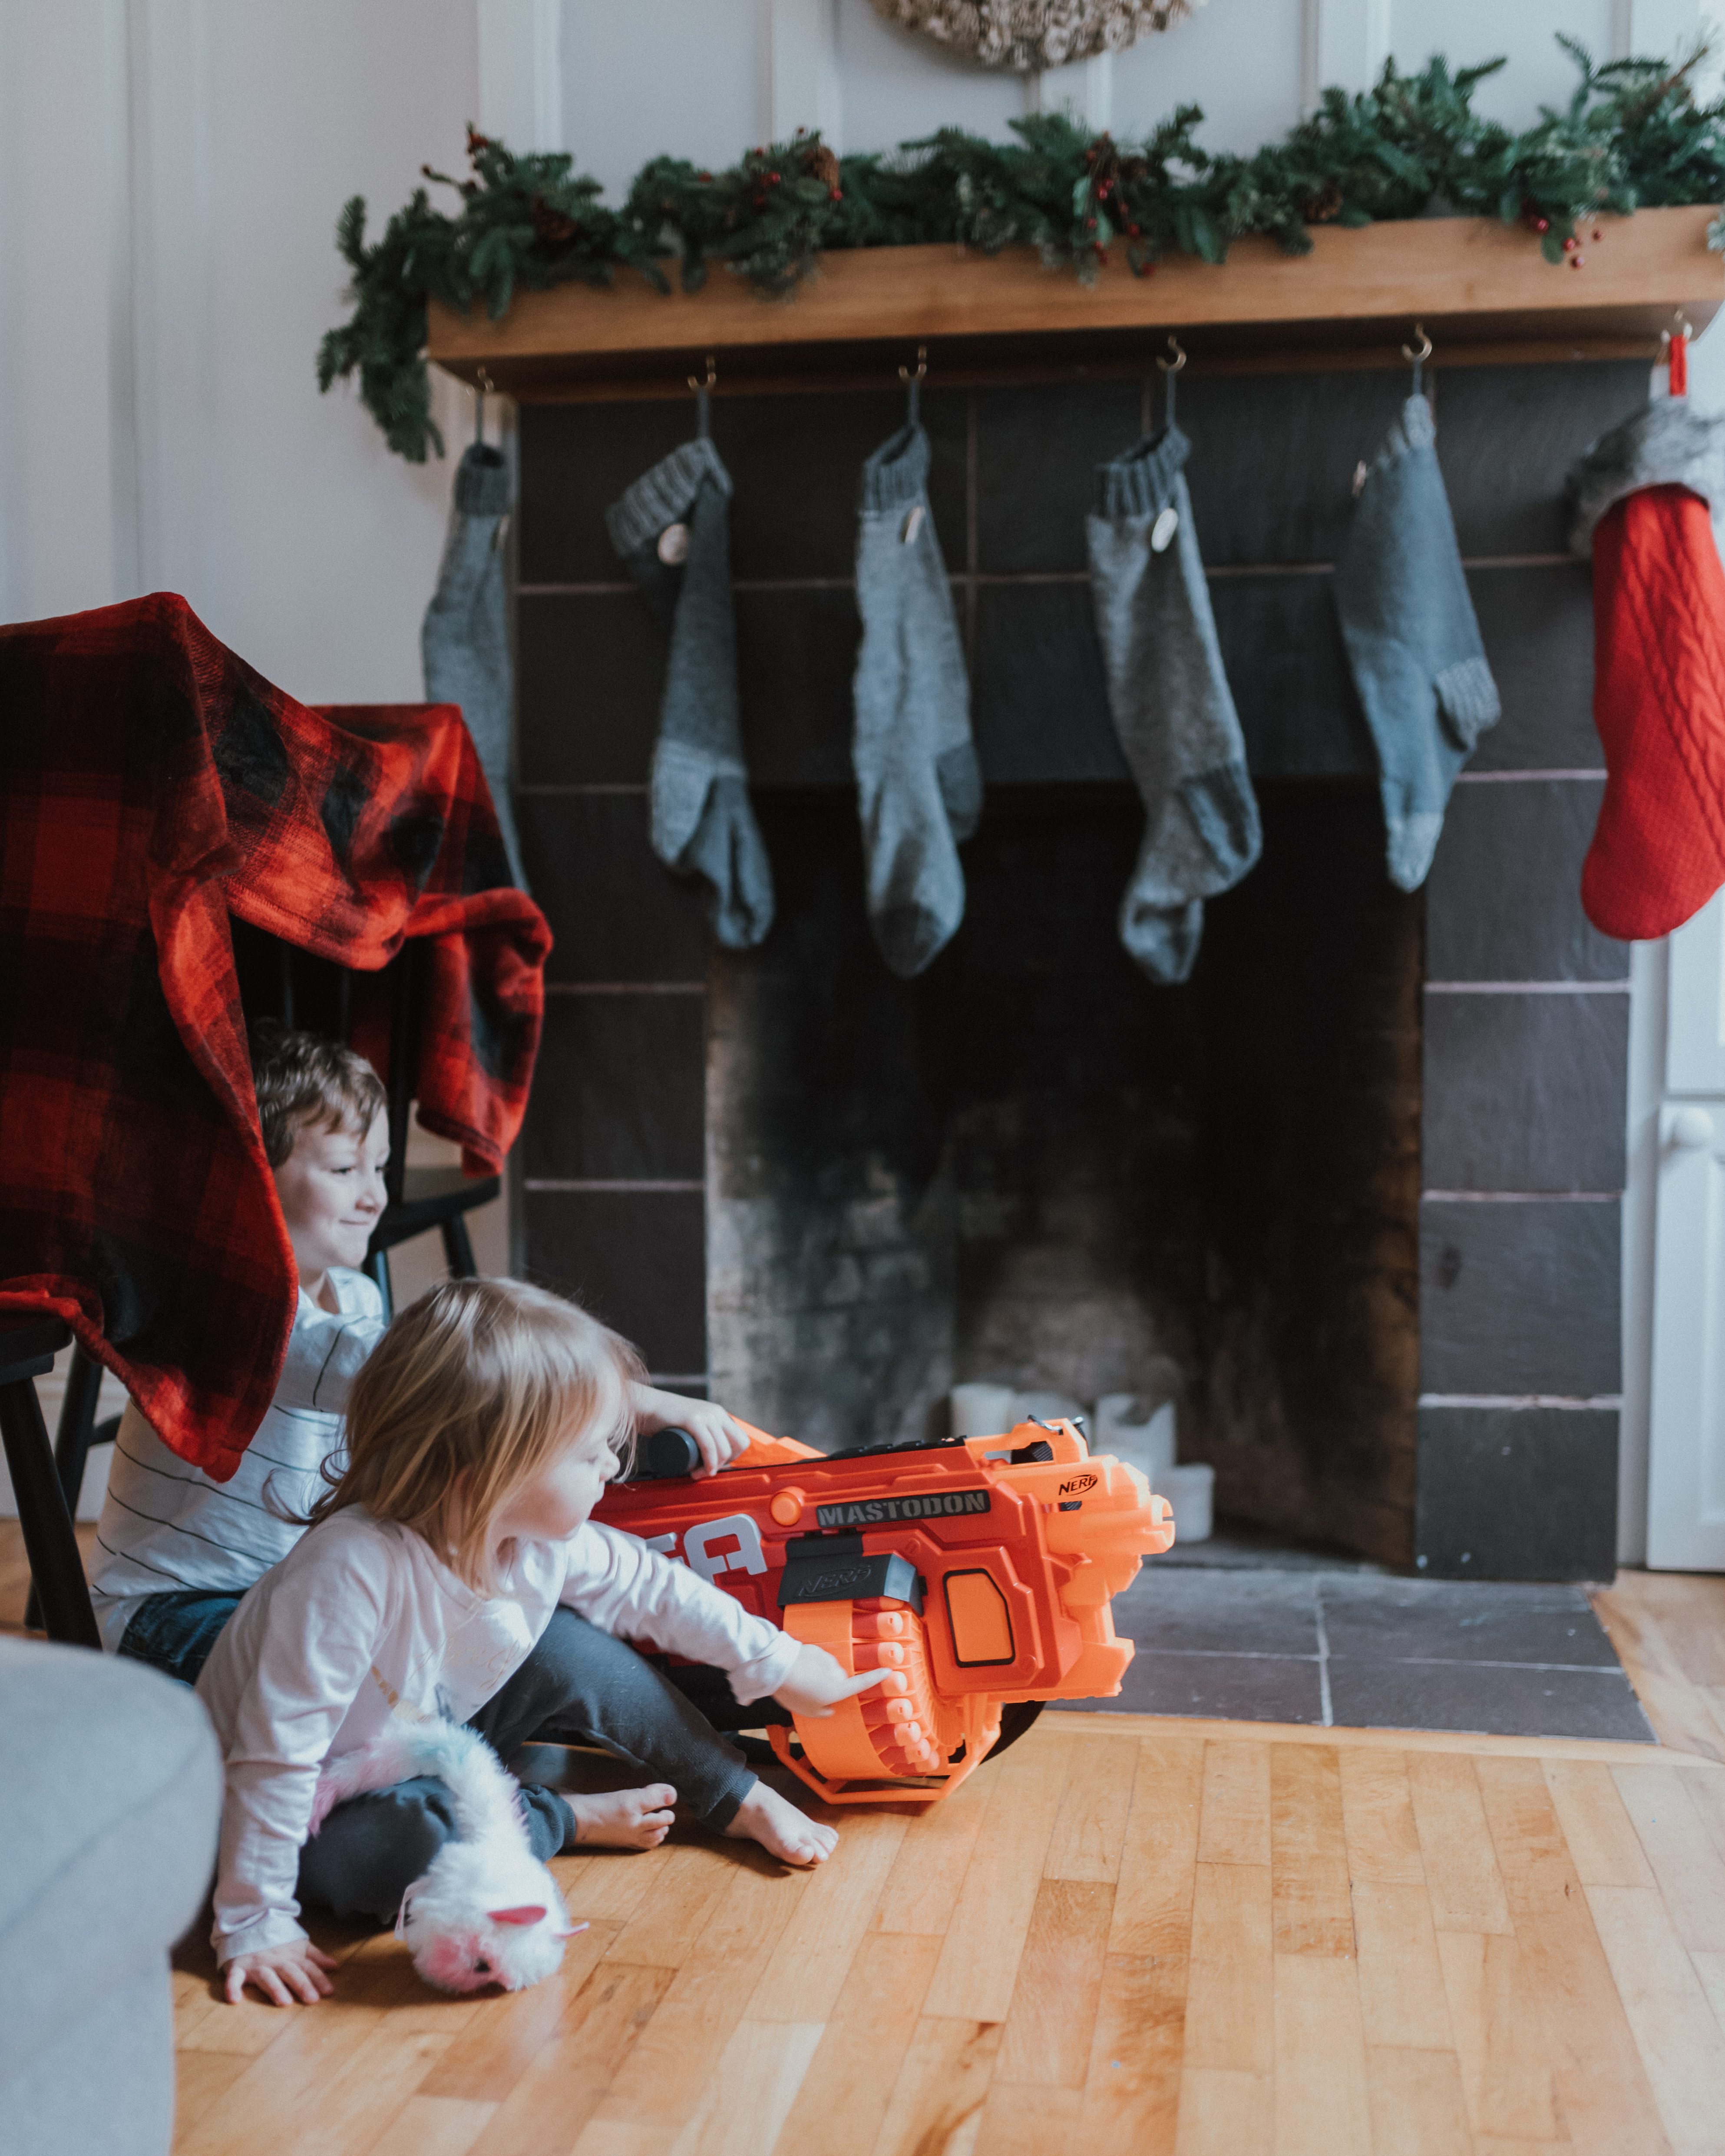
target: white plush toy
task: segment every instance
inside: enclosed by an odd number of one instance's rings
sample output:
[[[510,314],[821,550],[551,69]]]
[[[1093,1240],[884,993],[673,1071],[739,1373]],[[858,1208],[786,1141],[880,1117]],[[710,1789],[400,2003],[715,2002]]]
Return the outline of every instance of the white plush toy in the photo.
[[[466,1993],[495,1984],[512,1991],[536,1984],[559,1967],[567,1939],[588,1926],[570,1926],[561,1894],[547,1868],[531,1853],[519,1804],[518,1785],[481,1736],[445,1719],[432,1718],[418,1723],[393,1722],[366,1748],[327,1762],[319,1779],[311,1825],[315,1835],[334,1804],[422,1774],[439,1778],[451,1793],[459,1835],[445,1844],[424,1875],[407,1887],[395,1925],[422,1979],[446,1991]]]

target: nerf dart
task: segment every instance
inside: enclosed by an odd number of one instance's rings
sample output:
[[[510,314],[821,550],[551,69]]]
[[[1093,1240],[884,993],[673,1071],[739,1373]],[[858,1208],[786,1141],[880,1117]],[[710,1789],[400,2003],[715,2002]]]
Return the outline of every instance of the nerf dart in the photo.
[[[610,1486],[593,1517],[685,1563],[753,1611],[830,1653],[849,1673],[885,1668],[881,1683],[824,1716],[768,1732],[777,1755],[828,1803],[936,1802],[967,1779],[1000,1738],[1002,1708],[1014,1703],[1117,1696],[1134,1647],[1115,1635],[1109,1603],[1137,1575],[1142,1558],[1173,1545],[1173,1520],[1139,1471],[1108,1455],[1092,1455],[1076,1426],[1024,1422],[1001,1436],[892,1443],[823,1455],[793,1440],[752,1431],[752,1445],[717,1477],[693,1481],[694,1446],[682,1432],[662,1431],[644,1444],[639,1480]]]

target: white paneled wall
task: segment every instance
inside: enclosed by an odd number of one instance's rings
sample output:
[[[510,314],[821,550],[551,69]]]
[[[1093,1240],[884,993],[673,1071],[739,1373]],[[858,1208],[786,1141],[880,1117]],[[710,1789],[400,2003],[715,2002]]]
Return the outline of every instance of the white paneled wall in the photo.
[[[608,0],[562,0],[560,71],[565,147],[614,191],[655,151],[672,148],[711,163],[724,161],[748,143],[816,123],[845,151],[880,150],[952,124],[999,138],[1025,110],[1068,108],[1093,126],[1139,133],[1182,103],[1198,103],[1207,115],[1202,140],[1213,149],[1249,151],[1291,126],[1322,84],[1363,89],[1391,54],[1406,68],[1440,50],[1456,67],[1504,54],[1511,64],[1478,94],[1480,109],[1519,128],[1532,122],[1542,103],[1565,100],[1578,79],[1554,34],[1564,31],[1600,58],[1692,46],[1703,16],[1697,0],[1210,0],[1189,19],[1124,53],[1028,78],[982,71],[882,21],[866,0],[641,0],[623,11]],[[513,17],[508,49],[524,54],[531,42],[520,24],[556,0],[482,0],[482,16]],[[511,110],[527,108],[525,90],[511,99]]]
[[[395,701],[420,695],[417,633],[441,546],[448,471],[411,470],[389,454],[350,391],[319,397],[314,372],[317,339],[340,316],[345,271],[332,248],[333,222],[345,197],[360,191],[384,214],[406,198],[423,159],[459,169],[465,121],[476,111],[477,29],[473,0],[303,0],[285,9],[251,0],[7,0],[0,8],[0,165],[8,213],[0,221],[0,619],[28,619],[97,605],[159,587],[181,591],[215,632],[283,686],[308,701]],[[468,401],[451,389],[442,400],[459,428]]]

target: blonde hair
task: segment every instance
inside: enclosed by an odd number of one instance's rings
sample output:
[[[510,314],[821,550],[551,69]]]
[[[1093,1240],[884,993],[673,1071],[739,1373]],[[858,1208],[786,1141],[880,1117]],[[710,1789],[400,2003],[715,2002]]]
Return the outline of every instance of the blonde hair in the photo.
[[[311,1526],[352,1505],[416,1530],[476,1592],[496,1591],[487,1535],[499,1510],[558,1454],[572,1424],[588,1434],[603,1404],[608,1373],[622,1385],[645,1376],[640,1357],[628,1342],[573,1303],[516,1280],[468,1278],[449,1281],[429,1291],[396,1317],[354,1382],[347,1405],[345,1458],[323,1470],[331,1486],[305,1517]],[[603,1434],[624,1451],[633,1441],[624,1399],[619,1428]]]

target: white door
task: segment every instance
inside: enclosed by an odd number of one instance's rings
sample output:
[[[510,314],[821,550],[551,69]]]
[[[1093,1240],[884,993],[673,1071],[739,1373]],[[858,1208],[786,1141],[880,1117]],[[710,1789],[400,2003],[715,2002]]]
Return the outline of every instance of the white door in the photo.
[[[1671,938],[1666,1095],[1660,1109],[1651,1413],[1647,1563],[1655,1568],[1725,1571],[1725,892]]]

